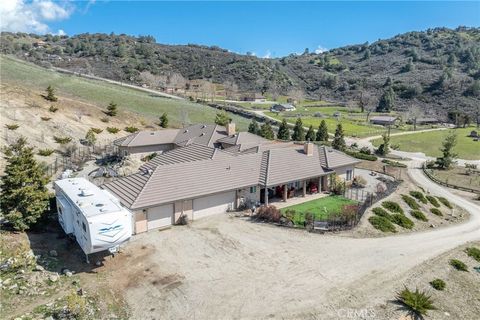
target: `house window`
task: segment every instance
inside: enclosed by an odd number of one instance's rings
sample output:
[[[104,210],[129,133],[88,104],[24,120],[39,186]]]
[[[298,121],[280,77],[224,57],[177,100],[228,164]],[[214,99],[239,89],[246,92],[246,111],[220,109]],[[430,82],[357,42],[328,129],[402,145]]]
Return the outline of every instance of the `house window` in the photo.
[[[86,226],[84,222],[82,222],[82,227],[85,233],[87,231]]]
[[[252,186],[251,188],[250,186],[250,193],[253,193],[251,194],[256,193],[256,186]]]
[[[346,173],[346,179],[347,181],[352,180],[352,172],[354,171],[350,170],[347,170]]]

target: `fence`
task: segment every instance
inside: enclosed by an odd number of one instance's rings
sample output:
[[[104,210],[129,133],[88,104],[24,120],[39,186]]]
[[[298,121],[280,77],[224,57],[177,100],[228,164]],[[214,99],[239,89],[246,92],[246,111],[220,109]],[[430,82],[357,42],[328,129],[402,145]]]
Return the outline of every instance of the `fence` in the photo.
[[[425,175],[431,180],[436,183],[447,187],[456,189],[473,193],[478,194],[480,194],[480,191],[473,189],[456,185],[453,185],[446,182],[440,180],[436,178],[433,174],[429,172],[429,169],[427,169],[425,163],[422,165],[422,169]]]

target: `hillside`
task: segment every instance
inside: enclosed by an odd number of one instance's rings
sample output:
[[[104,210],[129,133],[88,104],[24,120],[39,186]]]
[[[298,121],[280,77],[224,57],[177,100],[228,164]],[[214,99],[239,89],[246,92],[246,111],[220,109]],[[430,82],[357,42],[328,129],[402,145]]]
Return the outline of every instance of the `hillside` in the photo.
[[[385,40],[335,49],[319,54],[306,52],[301,55],[292,55],[278,59],[263,59],[252,56],[235,54],[221,48],[192,45],[177,46],[156,44],[154,38],[149,36],[133,37],[125,35],[85,34],[69,37],[2,33],[1,52],[11,54],[45,66],[55,66],[79,72],[161,89],[189,89],[192,85],[191,80],[200,79],[223,85],[226,91],[263,93],[274,97],[281,95],[299,96],[298,89],[307,97],[317,100],[330,100],[357,104],[361,101],[367,107],[376,108],[381,104],[384,109],[403,110],[412,105],[419,106],[429,113],[445,115],[447,111],[457,109],[476,116],[480,102],[480,28],[458,28],[454,30],[439,28],[420,32],[410,32]]]

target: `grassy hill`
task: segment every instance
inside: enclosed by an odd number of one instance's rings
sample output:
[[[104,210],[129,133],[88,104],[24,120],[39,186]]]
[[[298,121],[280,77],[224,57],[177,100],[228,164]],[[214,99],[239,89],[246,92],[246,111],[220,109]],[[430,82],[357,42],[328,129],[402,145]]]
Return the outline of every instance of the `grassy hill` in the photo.
[[[91,104],[105,109],[111,100],[117,103],[120,110],[130,111],[148,118],[157,118],[164,112],[168,113],[171,126],[181,126],[182,122],[197,123],[213,123],[215,118],[216,110],[204,105],[181,100],[176,100],[160,97],[149,93],[104,82],[67,75],[56,72],[28,63],[23,62],[4,55],[0,57],[0,75],[2,84],[16,85],[26,89],[30,88],[39,91],[45,90],[48,85],[52,85],[59,95]],[[248,125],[248,120],[232,114],[230,116],[240,129],[244,130]]]

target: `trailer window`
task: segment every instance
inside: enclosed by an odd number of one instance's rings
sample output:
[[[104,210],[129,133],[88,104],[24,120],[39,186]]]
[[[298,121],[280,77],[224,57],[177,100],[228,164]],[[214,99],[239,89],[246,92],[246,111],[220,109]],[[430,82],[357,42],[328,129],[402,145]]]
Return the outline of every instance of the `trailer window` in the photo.
[[[84,232],[87,232],[86,226],[84,222],[82,222],[82,225]]]

